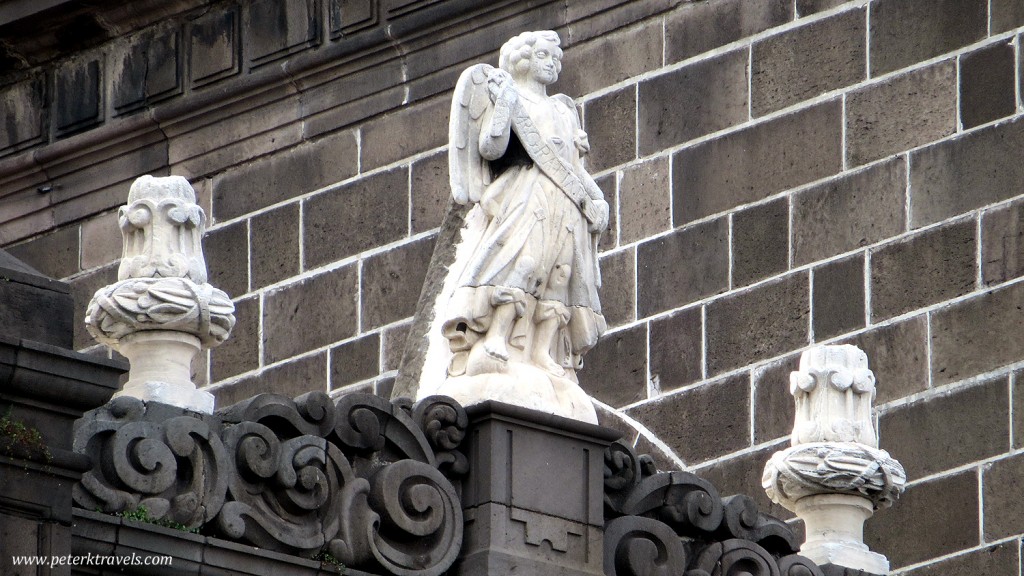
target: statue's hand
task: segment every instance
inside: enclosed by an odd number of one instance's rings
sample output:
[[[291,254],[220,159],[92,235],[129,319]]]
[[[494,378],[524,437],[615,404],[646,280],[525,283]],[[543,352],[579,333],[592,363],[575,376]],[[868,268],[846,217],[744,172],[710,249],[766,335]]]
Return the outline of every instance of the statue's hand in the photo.
[[[588,136],[586,132],[582,130],[577,130],[574,140],[574,144],[581,155],[586,154],[590,151],[590,145]]]
[[[608,225],[609,213],[609,207],[606,201],[602,200],[589,200],[584,202],[582,207],[583,213],[589,224],[588,228],[591,233],[599,233],[606,229]]]
[[[513,103],[516,95],[515,91],[512,87],[512,81],[511,77],[506,71],[498,69],[494,69],[488,78],[487,86],[491,100],[496,103],[501,99],[505,100],[505,104],[509,105]]]

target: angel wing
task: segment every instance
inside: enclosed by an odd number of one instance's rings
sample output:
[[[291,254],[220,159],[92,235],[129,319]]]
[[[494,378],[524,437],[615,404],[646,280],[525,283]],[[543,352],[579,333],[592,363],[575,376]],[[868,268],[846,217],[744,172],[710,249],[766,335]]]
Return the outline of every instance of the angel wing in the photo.
[[[482,116],[491,104],[486,83],[493,67],[486,64],[477,64],[465,70],[461,75],[457,83],[452,102],[449,131],[449,162],[450,184],[454,200],[460,204],[474,203],[479,201],[482,191],[491,181],[491,173],[487,161],[480,155],[478,142],[482,121]]]

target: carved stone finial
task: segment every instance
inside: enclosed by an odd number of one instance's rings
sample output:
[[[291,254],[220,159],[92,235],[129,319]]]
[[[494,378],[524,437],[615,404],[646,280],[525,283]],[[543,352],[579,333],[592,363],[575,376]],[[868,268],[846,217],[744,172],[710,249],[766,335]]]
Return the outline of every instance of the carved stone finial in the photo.
[[[195,194],[187,180],[179,176],[163,177],[144,176],[134,181],[129,193],[128,204],[119,210],[119,222],[123,237],[123,256],[118,272],[119,281],[98,290],[90,301],[85,320],[87,329],[98,341],[122,353],[131,362],[129,380],[117,395],[156,401],[206,413],[213,412],[213,395],[197,390],[191,379],[191,360],[200,349],[217,346],[227,338],[235,322],[233,304],[226,294],[208,284],[201,243],[205,228],[205,214],[195,200]]]
[[[597,291],[600,284],[596,242],[608,223],[608,203],[581,161],[590,147],[573,100],[564,94],[549,95],[546,88],[558,78],[562,53],[556,32],[525,32],[508,41],[501,49],[499,69],[481,63],[464,70],[456,86],[451,113],[449,158],[453,199],[457,204],[474,206],[467,214],[454,260],[436,304],[435,321],[429,330],[443,340],[433,340],[419,384],[418,397],[441,393],[468,405],[494,400],[594,423],[597,417],[589,397],[580,389],[575,372],[582,367],[582,358],[606,328]]]
[[[790,390],[795,399],[796,415],[791,448],[774,454],[765,467],[762,484],[771,499],[794,512],[805,522],[807,538],[800,552],[818,564],[833,564],[877,574],[888,574],[888,561],[884,556],[870,551],[863,542],[863,524],[876,509],[889,506],[905,488],[906,476],[902,465],[879,448],[872,415],[872,404],[875,394],[875,379],[864,353],[853,345],[816,347],[803,353],[799,371],[792,372]]]

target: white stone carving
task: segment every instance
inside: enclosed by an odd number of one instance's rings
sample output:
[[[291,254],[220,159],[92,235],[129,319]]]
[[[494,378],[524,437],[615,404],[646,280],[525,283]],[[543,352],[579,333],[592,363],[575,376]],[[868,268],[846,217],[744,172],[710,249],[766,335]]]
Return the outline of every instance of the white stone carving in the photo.
[[[807,538],[800,553],[819,564],[833,564],[877,574],[887,574],[889,566],[886,557],[869,550],[863,542],[863,524],[876,509],[890,506],[906,485],[906,473],[899,463],[879,448],[872,413],[872,404],[875,394],[875,377],[869,369],[866,355],[853,345],[817,347],[802,353],[799,371],[791,373],[790,391],[795,397],[796,415],[790,448],[774,454],[765,467],[762,484],[771,499],[797,514],[805,522]]]
[[[213,395],[197,389],[191,379],[191,360],[201,349],[217,346],[227,338],[235,322],[233,303],[225,293],[206,283],[207,273],[201,243],[205,228],[205,213],[195,202],[195,194],[187,180],[179,176],[161,177],[144,176],[134,181],[129,193],[128,204],[119,210],[119,221],[123,237],[123,254],[118,273],[119,281],[97,291],[88,305],[85,322],[88,331],[100,342],[122,353],[130,362],[129,380],[118,394],[160,402],[207,413],[213,412]]]
[[[492,399],[596,423],[596,414],[588,396],[579,387],[575,372],[582,366],[582,358],[606,328],[599,301],[598,237],[608,223],[608,206],[600,189],[583,167],[582,156],[590,149],[574,103],[567,95],[548,96],[546,87],[555,81],[561,69],[559,39],[554,32],[526,32],[508,41],[500,51],[500,70],[481,63],[462,72],[452,103],[449,154],[453,199],[462,204],[473,204],[443,294],[440,331],[448,343],[446,379],[438,386],[421,386],[417,395],[446,394],[466,405]]]

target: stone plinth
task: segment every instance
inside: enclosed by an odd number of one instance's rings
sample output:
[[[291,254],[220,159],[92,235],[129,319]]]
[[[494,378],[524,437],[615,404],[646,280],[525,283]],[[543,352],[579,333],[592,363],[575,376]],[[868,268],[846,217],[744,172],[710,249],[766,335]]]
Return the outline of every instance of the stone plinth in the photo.
[[[463,507],[466,521],[464,545],[453,574],[464,576],[516,574],[603,575],[603,470],[604,450],[621,434],[616,431],[545,413],[491,401],[469,407],[470,425],[465,449],[470,471],[463,484]]]

